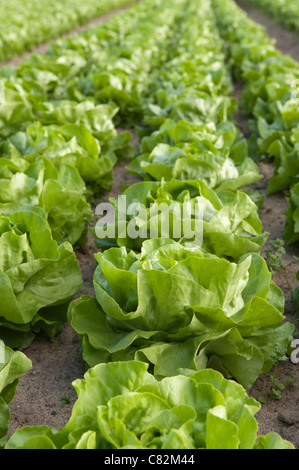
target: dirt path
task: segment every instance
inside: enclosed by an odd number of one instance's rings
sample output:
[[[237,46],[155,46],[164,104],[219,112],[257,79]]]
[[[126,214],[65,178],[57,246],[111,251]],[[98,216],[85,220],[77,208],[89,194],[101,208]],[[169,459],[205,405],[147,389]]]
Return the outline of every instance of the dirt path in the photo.
[[[104,15],[102,15],[89,21],[83,25],[78,26],[69,32],[62,35],[50,41],[48,41],[39,45],[32,50],[25,53],[20,56],[15,57],[7,61],[0,63],[0,68],[6,66],[16,66],[31,55],[37,53],[44,54],[52,43],[56,41],[57,39],[62,38],[70,37],[82,32],[88,28],[93,26],[95,27],[106,21],[111,17],[121,11],[125,10],[131,6],[135,4],[141,0],[134,0],[129,3],[111,11]]]

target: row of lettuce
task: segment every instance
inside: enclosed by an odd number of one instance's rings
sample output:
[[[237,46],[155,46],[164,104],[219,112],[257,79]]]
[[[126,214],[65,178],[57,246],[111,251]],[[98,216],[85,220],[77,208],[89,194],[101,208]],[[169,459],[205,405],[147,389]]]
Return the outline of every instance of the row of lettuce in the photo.
[[[299,33],[299,6],[297,0],[243,0],[249,5],[257,7],[263,11],[271,16],[276,22],[281,24],[286,27],[292,31]]]
[[[167,42],[184,1],[177,0],[177,8],[161,6],[159,1],[151,2],[155,18],[155,30],[148,16],[148,4],[143,3],[114,17],[98,28],[88,30],[85,34],[56,42],[46,55],[35,55],[16,68],[2,69],[5,100],[0,110],[1,116],[0,201],[2,258],[1,274],[4,300],[0,309],[0,337],[12,348],[25,349],[40,330],[52,337],[61,329],[66,319],[66,309],[70,300],[80,288],[81,275],[72,246],[80,246],[86,242],[88,225],[93,213],[91,207],[92,200],[111,188],[114,164],[122,157],[130,158],[135,154],[130,132],[117,133],[113,120],[117,113],[126,117],[127,124],[140,119],[142,111],[142,96],[149,92],[151,70],[156,71],[169,52],[161,53],[161,45]],[[90,81],[95,81],[102,94],[98,97],[95,89],[88,86],[85,94],[78,91]],[[38,226],[43,235],[39,239]]]
[[[79,0],[65,0],[62,2],[58,0],[51,0],[48,2],[40,2],[37,0],[32,0],[29,4],[24,0],[11,0],[8,2],[2,2],[0,6],[1,27],[0,30],[0,62],[6,61],[11,58],[26,52],[38,45],[70,31],[74,28],[81,25],[94,18],[129,3],[129,0],[112,0],[108,3],[102,0],[88,0],[84,3]]]
[[[73,408],[72,415],[65,427],[58,431],[47,426],[27,427],[16,432],[6,445],[7,449],[148,449],[204,449],[238,449],[292,449],[292,445],[274,433],[256,438],[258,427],[254,416],[260,408],[260,403],[247,395],[243,387],[231,380],[227,380],[218,372],[211,369],[201,370],[190,376],[179,375],[159,381],[147,371],[147,364],[140,361],[125,361],[98,365],[88,370],[83,380],[79,379],[72,383],[79,396]],[[10,399],[15,386],[12,373],[10,381],[2,381],[2,371],[0,371],[0,386],[5,385],[5,394],[0,387],[1,417],[7,417],[9,412],[6,402]],[[15,353],[6,367],[14,367],[14,378],[17,373],[24,373],[28,367],[25,356],[20,357]]]
[[[4,282],[0,337],[11,347],[23,349],[40,329],[51,336],[61,329],[68,308],[68,320],[79,337],[87,370],[84,379],[73,382],[79,396],[69,421],[60,431],[43,426],[27,426],[16,431],[6,444],[7,448],[294,448],[275,433],[259,437],[255,415],[261,405],[246,393],[258,377],[289,351],[294,325],[284,321],[284,296],[274,282],[260,251],[267,238],[258,219],[257,194],[240,190],[261,178],[257,165],[249,158],[246,142],[231,118],[237,105],[232,96],[232,85],[210,0],[173,0],[164,4],[158,0],[146,0],[96,29],[55,43],[46,56],[34,56],[16,69],[3,71],[6,94],[1,131],[2,140],[4,189],[16,174],[13,188],[19,188],[19,194],[13,202],[17,204],[25,187],[27,192],[25,198],[2,218],[1,252],[5,253],[1,274]],[[62,239],[54,227],[62,219],[56,201],[49,213],[46,209],[47,191],[53,188],[62,204],[71,197],[57,186],[63,168],[75,172],[87,199],[102,192],[118,156],[132,156],[128,133],[116,134],[114,123],[128,126],[143,121],[139,129],[141,154],[129,164],[129,171],[146,180],[121,191],[126,198],[125,224],[111,223],[114,234],[107,239],[95,238],[102,251],[96,254],[98,265],[94,274],[95,297],[83,296],[70,303],[81,284],[81,276],[68,234],[77,228],[65,230]],[[24,355],[5,347],[5,361],[0,367],[0,379],[4,428],[1,435],[3,445],[7,435],[8,404],[14,394],[5,395],[7,379],[16,387],[17,380],[30,366]],[[176,234],[178,213],[186,203],[189,208],[186,218],[193,231],[196,223],[196,204],[202,212],[202,241]],[[45,174],[52,175],[42,198],[30,199]],[[98,179],[94,173],[112,154],[114,162],[107,172]],[[127,210],[131,203],[144,203],[147,217]],[[80,218],[80,212],[71,207],[65,214],[65,226],[73,225],[72,212]],[[167,239],[162,232],[172,203],[177,209],[170,209],[170,235]],[[10,364],[16,353],[22,362],[10,378]],[[125,235],[130,224],[144,235],[134,238]],[[164,210],[157,214],[151,211],[151,202],[163,203]],[[117,198],[111,200],[117,215],[122,209]],[[33,176],[31,191],[22,175]],[[24,167],[10,175],[12,163]],[[75,186],[67,174],[66,179],[70,192]],[[156,227],[156,236],[152,239],[150,229]],[[203,22],[196,21],[199,9]]]
[[[134,151],[130,132],[117,133],[113,120],[118,113],[137,120],[142,116],[139,95],[149,87],[147,76],[152,66],[159,66],[160,45],[171,34],[170,26],[180,12],[172,6],[162,8],[159,1],[151,1],[119,14],[97,28],[91,28],[82,34],[55,42],[46,55],[35,54],[15,68],[8,67],[1,70],[1,157],[0,200],[1,223],[1,309],[0,313],[1,425],[1,446],[6,442],[9,422],[8,404],[14,396],[19,378],[32,366],[30,362],[21,352],[13,353],[13,349],[24,350],[41,330],[51,338],[63,328],[69,303],[82,286],[82,277],[72,245],[79,246],[85,244],[88,224],[93,213],[89,204],[112,186],[114,165],[121,157],[132,158]],[[155,29],[147,17],[149,4],[155,17]],[[103,94],[98,97],[92,83]],[[146,40],[145,44],[139,40],[141,36]]]
[[[0,181],[1,245],[2,256],[1,261],[1,294],[5,300],[1,304],[1,337],[10,347],[22,349],[29,345],[35,334],[41,330],[52,336],[60,330],[66,319],[66,309],[71,298],[76,294],[82,282],[81,275],[72,245],[82,245],[86,242],[88,220],[92,217],[91,202],[94,195],[98,196],[111,187],[113,167],[123,151],[130,155],[135,150],[128,144],[132,134],[126,132],[118,134],[112,120],[118,109],[115,104],[100,104],[89,96],[77,101],[51,95],[56,84],[62,94],[71,80],[72,74],[80,72],[70,57],[68,65],[66,56],[60,55],[55,58],[39,55],[35,56],[14,69],[3,69],[2,74],[10,77],[3,80],[5,101],[1,107],[1,177]],[[124,37],[134,22],[131,11],[119,19],[114,19],[98,30],[87,31],[86,35],[94,34],[100,53],[104,43],[108,48],[117,36]],[[93,60],[80,62],[87,74],[97,60],[96,55]],[[140,25],[144,19],[146,11],[140,7]],[[51,71],[57,67],[57,76]],[[32,61],[41,64],[34,67]],[[107,56],[106,66],[110,63]]]
[[[150,85],[148,77],[151,69],[158,67],[165,57],[159,55],[160,45],[171,33],[171,23],[175,21],[173,9],[169,8],[166,18],[158,2],[154,2],[153,9],[156,19],[156,30],[152,31],[152,25],[147,16],[147,10],[143,4],[116,16],[98,28],[89,30],[84,34],[59,41],[53,45],[46,55],[34,55],[16,68],[6,68],[1,71],[5,99],[0,111],[1,119],[0,133],[2,140],[0,145],[3,158],[1,162],[1,180],[0,213],[7,216],[25,204],[37,205],[44,209],[55,240],[59,243],[67,241],[76,246],[86,242],[86,219],[92,215],[89,205],[93,198],[110,189],[113,177],[112,170],[119,158],[134,156],[131,133],[127,132],[117,133],[115,126],[119,124],[129,126],[142,117],[140,96],[147,92]],[[139,41],[142,33],[145,42]]]
[[[235,77],[243,80],[245,87],[242,100],[244,108],[248,114],[252,116],[251,125],[252,136],[251,141],[251,152],[259,158],[264,157],[273,158],[276,170],[268,185],[268,194],[272,194],[278,191],[290,190],[288,211],[284,238],[287,244],[297,242],[299,237],[298,200],[295,195],[298,191],[299,173],[299,123],[298,104],[299,74],[298,63],[290,57],[282,54],[275,48],[274,41],[269,38],[263,27],[255,23],[231,0],[225,3],[218,0],[213,0],[221,33],[228,45],[230,61]]]

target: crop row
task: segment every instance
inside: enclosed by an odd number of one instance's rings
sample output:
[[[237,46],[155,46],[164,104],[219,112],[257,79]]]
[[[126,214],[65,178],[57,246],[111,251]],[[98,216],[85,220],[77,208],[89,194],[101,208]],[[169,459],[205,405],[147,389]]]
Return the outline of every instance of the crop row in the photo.
[[[293,448],[274,433],[257,437],[257,423],[254,417],[261,405],[246,393],[261,373],[269,371],[274,363],[289,352],[294,326],[284,320],[284,299],[259,252],[266,240],[258,214],[257,194],[240,189],[262,178],[256,164],[248,155],[247,143],[232,119],[237,104],[233,98],[231,78],[210,0],[172,0],[165,5],[157,0],[146,0],[98,28],[54,44],[46,56],[34,56],[16,69],[3,71],[5,99],[1,131],[3,156],[2,185],[20,190],[14,201],[8,200],[12,191],[3,191],[2,207],[9,211],[1,219],[1,250],[5,254],[0,272],[4,283],[0,335],[9,346],[23,349],[40,329],[52,336],[62,328],[66,309],[71,326],[78,335],[87,369],[84,379],[73,382],[79,396],[69,421],[60,431],[41,425],[18,429],[6,444],[8,448]],[[95,254],[98,265],[94,274],[95,297],[83,296],[70,303],[81,284],[80,273],[68,235],[78,228],[71,217],[80,214],[91,196],[99,196],[118,157],[133,157],[127,133],[117,134],[114,126],[116,122],[123,127],[138,124],[141,154],[131,161],[128,170],[146,180],[123,190],[126,202],[124,223],[120,226],[117,219],[106,229],[115,229],[115,234],[103,240],[95,235],[97,245],[104,250]],[[5,423],[1,437],[4,445],[7,432],[8,404],[14,394],[18,379],[30,367],[24,356],[4,346],[4,361],[0,373],[0,394]],[[57,185],[68,171],[74,172],[81,190],[80,213],[75,206],[65,212],[63,238],[57,228],[62,216],[56,214],[65,200],[70,204],[74,183],[66,176],[63,191]],[[185,204],[189,209],[184,216],[192,233],[177,234],[179,216]],[[201,242],[196,237],[196,209],[199,205],[201,213]],[[147,217],[127,209],[132,204],[143,203]],[[52,187],[57,201],[48,212],[46,201]],[[151,202],[163,203],[164,210],[157,214],[151,212]],[[9,375],[15,353],[20,361],[13,377]],[[136,237],[123,236],[129,225],[136,228]],[[168,216],[171,230],[166,238],[162,232]],[[111,201],[118,215],[121,211],[117,197]],[[14,384],[8,398],[5,393],[8,384]],[[158,230],[154,239],[149,230],[153,226]],[[200,8],[202,22],[196,19]],[[13,173],[11,163],[18,167]]]
[[[86,32],[88,39],[84,44],[94,49],[94,55],[88,55],[88,62],[75,55],[76,50],[70,55],[67,46],[64,55],[59,51],[55,57],[51,50],[48,56],[36,55],[13,70],[5,69],[2,74],[10,76],[3,80],[5,101],[1,109],[3,119],[1,129],[3,139],[1,145],[0,211],[3,221],[2,225],[3,253],[7,252],[1,267],[6,303],[1,304],[1,336],[10,346],[23,348],[31,342],[37,332],[43,330],[51,337],[59,331],[66,319],[64,307],[79,289],[81,277],[71,245],[82,245],[86,242],[87,223],[92,215],[90,203],[97,196],[111,187],[113,165],[124,155],[128,158],[134,153],[129,132],[117,133],[112,120],[119,110],[118,103],[123,102],[123,113],[139,118],[141,107],[139,97],[149,86],[143,76],[159,65],[160,43],[170,35],[170,26],[177,14],[175,9],[159,7],[159,2],[154,2],[152,7],[156,10],[154,31],[147,17],[147,5],[136,6],[138,17],[133,11],[124,12],[120,18],[114,19],[98,30]],[[94,78],[102,84],[101,79],[111,81],[112,85],[106,89],[108,104],[102,104],[95,93],[75,94],[82,84]],[[66,98],[75,72],[78,88],[72,91],[78,100]],[[10,255],[10,247],[14,239],[17,253],[16,257]],[[25,219],[17,231],[14,217]],[[38,226],[43,227],[44,241],[38,235]],[[132,50],[132,57],[124,56],[124,50]],[[103,57],[103,43],[106,44],[106,63]],[[147,41],[140,45],[140,35]],[[107,49],[107,36],[112,38]],[[66,42],[73,44],[76,39],[71,39]],[[102,58],[98,67],[98,53]],[[82,43],[82,35],[77,40]],[[89,37],[94,34],[93,42]],[[144,62],[145,54],[148,60]]]
[[[281,24],[286,27],[292,31],[299,33],[299,6],[297,0],[245,0],[247,4],[257,7],[262,10],[266,13],[271,15],[276,22]]]
[[[1,26],[0,29],[0,62],[4,61],[30,50],[34,47],[67,32],[76,27],[83,24],[92,19],[124,5],[129,2],[126,0],[111,0],[108,4],[103,1],[95,0],[89,0],[83,3],[78,0],[65,0],[63,3],[58,0],[52,0],[42,3],[37,0],[32,0],[29,4],[24,0],[11,0],[8,2],[1,2],[0,7]]]
[[[274,159],[275,172],[268,185],[268,195],[283,190],[289,190],[299,182],[299,128],[298,97],[299,75],[298,63],[290,57],[282,54],[278,51],[262,27],[253,21],[231,1],[225,2],[214,0],[215,9],[218,14],[218,25],[223,36],[228,45],[229,57],[234,75],[243,81],[245,88],[242,99],[244,108],[251,117],[251,150],[252,156],[258,159],[264,156]],[[299,233],[298,216],[294,205],[298,207],[297,200],[294,196],[296,189],[292,189],[292,203],[289,208],[284,236],[286,243],[292,243],[296,241]]]

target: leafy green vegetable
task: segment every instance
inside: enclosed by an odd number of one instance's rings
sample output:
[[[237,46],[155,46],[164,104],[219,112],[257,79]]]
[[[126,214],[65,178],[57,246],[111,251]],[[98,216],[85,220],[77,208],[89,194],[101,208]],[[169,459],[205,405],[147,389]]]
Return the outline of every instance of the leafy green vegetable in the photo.
[[[186,376],[182,374],[158,381],[147,371],[147,365],[138,361],[129,361],[98,365],[88,371],[83,380],[77,380],[73,383],[78,395],[70,420],[65,427],[58,431],[47,426],[25,427],[16,431],[6,444],[6,449],[46,449],[62,448],[67,449],[202,449],[248,449],[259,448],[294,449],[293,445],[274,433],[257,437],[258,426],[254,416],[260,407],[260,403],[248,397],[243,387],[222,377],[220,373],[208,369]]]
[[[286,222],[285,227],[284,238],[287,244],[292,244],[299,240],[299,183],[291,187],[290,193],[290,197],[286,198],[289,205],[286,214]]]
[[[19,378],[32,368],[31,362],[24,354],[19,351],[15,352],[9,348],[0,340],[0,448],[4,447],[7,440],[7,435],[9,426],[10,414],[8,405],[14,397],[19,382]]]
[[[160,45],[166,46],[177,18],[182,15],[185,0],[174,0],[168,5],[162,5],[159,0],[151,1],[152,17],[148,18],[148,5],[143,3],[125,11],[105,24],[87,31],[76,37],[58,41],[51,46],[46,55],[36,54],[23,62],[15,68],[5,68],[0,72],[1,78],[0,137],[2,137],[1,150],[2,155],[10,159],[21,157],[32,163],[41,155],[52,160],[57,168],[61,162],[73,165],[79,172],[87,187],[89,197],[93,195],[98,196],[112,187],[112,169],[119,158],[131,159],[135,153],[130,132],[117,132],[116,127],[132,126],[143,117],[141,97],[148,93],[152,78],[151,74],[168,55],[168,47],[162,55]],[[155,18],[155,29],[153,25],[153,17]]]
[[[253,5],[259,8],[272,16],[276,22],[280,23],[285,26],[289,29],[298,33],[299,33],[299,8],[298,3],[294,0],[245,0],[247,4]]]
[[[202,22],[196,21],[197,13],[197,5],[190,5],[182,20],[182,26],[173,40],[173,50],[170,58],[165,64],[156,83],[152,85],[153,92],[152,99],[144,103],[144,123],[150,127],[141,132],[141,155],[130,163],[128,170],[146,180],[171,181],[172,179],[187,180],[203,180],[209,187],[221,189],[238,189],[255,182],[262,178],[258,168],[253,160],[249,158],[246,141],[233,123],[232,116],[236,109],[236,102],[232,97],[232,85],[223,50],[223,44],[218,34],[214,16],[211,10],[209,2],[203,2],[201,15],[206,20]]]
[[[169,182],[142,182],[126,188],[122,192],[121,196],[126,198],[124,207],[122,207],[121,199],[109,199],[115,208],[114,223],[108,225],[105,230],[101,227],[102,234],[97,233],[101,226],[96,226],[95,235],[108,236],[104,238],[96,238],[96,243],[99,248],[115,245],[121,246],[140,251],[144,239],[155,237],[172,238],[177,241],[197,239],[205,250],[216,255],[236,259],[247,253],[254,252],[259,252],[267,237],[267,233],[262,233],[262,228],[255,203],[244,192],[238,191],[220,190],[216,192],[206,186],[203,181],[189,180],[181,181],[173,180]],[[109,233],[115,234],[114,239]],[[134,235],[134,239],[131,233],[132,229]]]
[[[265,240],[254,200],[262,202],[258,194],[236,191],[262,178],[255,162],[249,158],[246,141],[232,120],[238,102],[232,97],[232,83],[223,41],[219,36],[210,0],[198,2],[148,0],[139,4],[100,27],[53,44],[45,56],[35,55],[16,68],[5,68],[0,73],[3,80],[5,101],[0,110],[1,162],[0,169],[0,210],[7,211],[0,219],[0,272],[5,286],[0,293],[0,337],[13,346],[24,349],[41,329],[51,337],[62,327],[68,306],[68,318],[79,337],[88,371],[84,379],[73,382],[79,396],[69,421],[60,431],[44,426],[26,427],[16,431],[5,448],[224,448],[294,448],[275,434],[257,437],[257,425],[254,416],[261,405],[245,394],[259,375],[269,370],[289,349],[294,326],[284,320],[284,299],[281,291],[273,282],[265,261],[258,253]],[[96,254],[98,265],[94,275],[95,298],[84,296],[68,305],[82,283],[72,246],[63,240],[80,243],[84,234],[83,225],[90,209],[85,199],[111,188],[113,167],[119,158],[131,159],[134,153],[129,132],[117,133],[115,126],[126,128],[142,121],[139,130],[141,155],[130,163],[129,170],[147,180],[124,190],[128,204],[142,202],[156,227],[160,230],[167,210],[157,217],[150,212],[152,202],[191,204],[200,201],[203,209],[203,245],[177,236],[172,225],[172,238],[151,237],[146,224],[146,240],[122,238],[120,230],[108,243],[125,245]],[[247,103],[254,116],[260,133],[259,148],[275,156],[281,168],[284,154],[288,154],[294,143],[290,137],[298,118],[296,109],[284,100],[285,85],[275,88],[271,80],[282,72],[274,61],[279,54],[265,40],[266,52],[256,59],[274,57],[269,66],[269,100],[263,104],[264,81],[256,92],[249,89],[259,81],[249,79],[257,62],[243,61],[244,47],[237,48],[234,59],[248,80]],[[133,212],[125,219],[125,225],[140,224],[140,217]],[[289,66],[290,76],[286,82],[293,78],[292,62],[285,60],[282,66]],[[193,210],[184,220],[194,223]],[[112,200],[119,214],[118,201]],[[202,21],[198,21],[199,4]]]
[[[48,336],[52,337],[62,328],[66,318],[66,310],[70,301],[80,288],[82,281],[80,270],[71,245],[67,242],[60,245],[52,238],[51,231],[44,212],[41,208],[30,206],[24,206],[19,210],[6,217],[0,215],[0,249],[1,253],[0,268],[0,337],[11,347],[21,349],[26,347],[40,330],[44,331]]]
[[[59,163],[57,169],[48,158],[36,156],[31,164],[22,158],[15,158],[11,159],[0,158],[0,214],[8,216],[23,206],[28,204],[40,207],[45,211],[54,238],[60,243],[68,241],[72,244],[83,244],[86,237],[86,223],[92,215],[91,209],[85,198],[85,185],[78,172],[71,164]]]
[[[153,16],[148,16],[148,5],[143,2],[113,17],[96,28],[90,28],[86,31],[73,37],[57,41],[51,45],[46,55],[36,54],[27,59],[16,68],[5,68],[1,73],[4,79],[5,112],[1,132],[7,136],[13,131],[24,130],[18,127],[21,123],[17,116],[20,111],[28,120],[41,119],[42,123],[57,124],[57,119],[62,118],[61,105],[67,111],[64,115],[67,119],[59,123],[67,122],[77,114],[77,105],[81,106],[105,103],[116,106],[117,110],[114,117],[114,123],[119,127],[133,127],[137,121],[142,121],[142,107],[140,97],[147,94],[152,80],[152,73],[167,57],[167,41],[173,32],[173,26],[181,15],[186,2],[185,0],[177,0],[161,5],[160,0],[150,1],[150,6]],[[22,95],[16,103],[13,99],[15,92]],[[155,18],[155,28],[153,28],[153,18]]]
[[[26,132],[19,132],[11,136],[7,141],[2,144],[4,156],[11,159],[15,159],[21,157],[32,163],[41,155],[51,160],[58,167],[63,163],[70,165],[77,169],[81,177],[94,193],[98,194],[105,189],[110,189],[112,182],[112,170],[117,160],[117,158],[113,151],[109,150],[105,154],[101,155],[101,150],[100,143],[84,125],[81,120],[81,124],[72,124],[57,126],[49,126],[43,127],[39,122],[31,125],[26,128]],[[104,113],[102,117],[106,127],[107,139],[113,139],[115,128],[109,129],[109,121]],[[58,111],[62,113],[66,110],[61,106]],[[102,111],[93,107],[91,111],[101,112]],[[78,117],[77,112],[74,116]],[[86,114],[90,114],[88,110]]]
[[[111,248],[95,255],[99,264],[94,275],[94,284],[96,299],[86,296],[76,300],[69,306],[68,319],[82,342],[84,359],[89,366],[102,362],[124,360],[133,358],[150,363],[154,374],[161,377],[176,375],[181,368],[195,370],[211,367],[220,371],[228,377],[234,377],[248,389],[261,373],[268,371],[276,360],[275,350],[278,345],[287,351],[294,326],[289,323],[282,324],[284,299],[280,290],[273,282],[264,260],[257,254],[242,257],[238,265],[204,252],[199,248],[181,244],[165,239],[152,239],[144,242],[140,256],[123,248]]]
[[[127,3],[127,0],[111,0],[108,4],[102,1],[97,0],[93,0],[83,3],[79,0],[65,0],[61,2],[58,0],[52,0],[46,3],[42,3],[37,0],[32,0],[29,5],[25,0],[10,0],[10,2],[0,5],[0,15],[2,19],[1,25],[0,44],[0,61],[6,60],[14,56],[31,49],[35,46],[69,31],[79,25],[83,24],[89,20],[105,13]]]
[[[269,182],[268,189],[269,194],[288,188],[298,182],[299,169],[298,136],[299,117],[298,112],[298,88],[299,80],[298,63],[289,56],[281,54],[275,47],[264,28],[253,21],[233,1],[222,2],[218,0],[212,0],[222,36],[228,45],[229,57],[233,72],[236,77],[243,80],[245,87],[242,99],[244,108],[252,117],[251,126],[252,135],[250,141],[250,149],[255,158],[257,153],[261,156],[274,157],[274,163],[276,170]]]
[[[247,155],[247,148],[245,140],[239,140],[239,134],[235,126],[231,123],[219,124],[216,128],[213,123],[198,125],[183,121],[175,123],[171,120],[167,120],[158,131],[153,133],[150,137],[144,137],[141,142],[141,151],[146,149],[147,153],[142,154],[130,163],[128,170],[132,173],[142,177],[146,180],[162,180],[169,181],[173,179],[184,180],[201,180],[211,188],[224,189],[237,189],[257,181],[262,178],[256,165]],[[154,146],[155,141],[159,142]]]

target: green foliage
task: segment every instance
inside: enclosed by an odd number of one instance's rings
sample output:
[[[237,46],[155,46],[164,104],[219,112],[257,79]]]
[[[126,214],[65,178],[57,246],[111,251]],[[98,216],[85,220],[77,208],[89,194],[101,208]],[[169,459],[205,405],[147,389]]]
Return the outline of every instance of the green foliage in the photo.
[[[8,433],[10,417],[9,404],[15,395],[19,382],[19,378],[32,368],[31,361],[22,353],[18,351],[16,352],[9,348],[0,340],[0,448],[4,447],[8,437]]]
[[[53,236],[59,244],[68,241],[73,245],[78,244],[84,244],[86,236],[86,225],[92,214],[91,209],[85,198],[85,185],[75,167],[68,163],[58,163],[57,167],[47,158],[36,155],[31,163],[22,158],[8,159],[0,158],[0,214],[7,216],[29,204],[40,208],[45,211]]]
[[[259,252],[266,240],[268,233],[262,233],[262,227],[257,212],[257,208],[252,199],[243,192],[226,190],[212,191],[203,181],[189,180],[173,180],[169,182],[142,182],[126,188],[120,194],[126,198],[126,221],[118,222],[121,214],[124,210],[119,204],[119,200],[113,198],[109,199],[115,209],[115,222],[107,225],[107,238],[96,238],[96,243],[99,248],[104,248],[110,245],[121,246],[140,251],[143,240],[151,238],[152,234],[156,233],[155,237],[170,237],[177,241],[187,241],[202,244],[203,249],[210,253],[236,260],[246,253]],[[135,238],[129,237],[128,232],[133,225],[140,235]],[[143,204],[142,210],[137,209],[137,214],[129,213],[134,204]],[[198,230],[198,241],[191,235]],[[159,205],[161,212],[155,210],[153,204]],[[165,227],[169,228],[169,233],[163,233]],[[115,233],[115,237],[108,236],[110,232]],[[190,203],[190,211],[186,210]]]
[[[60,400],[61,402],[60,408],[61,406],[61,408],[65,406],[66,404],[70,404],[70,398],[69,396],[63,395]]]
[[[270,243],[273,248],[265,250],[265,253],[268,265],[270,270],[272,274],[274,274],[279,271],[286,269],[286,266],[285,266],[281,257],[285,254],[284,241],[280,239],[275,239],[277,240],[271,240]]]
[[[222,37],[227,41],[229,58],[234,75],[244,82],[245,88],[242,99],[244,109],[252,116],[251,126],[251,148],[259,154],[274,158],[276,170],[268,185],[268,194],[287,189],[298,182],[299,169],[298,132],[299,119],[298,110],[298,86],[299,80],[298,63],[289,56],[281,54],[274,46],[274,41],[270,39],[263,27],[252,20],[232,1],[213,0]]]
[[[158,381],[147,371],[147,365],[137,361],[129,361],[98,365],[88,371],[83,379],[74,382],[78,397],[73,409],[71,417],[66,426],[58,431],[47,426],[25,427],[16,431],[6,444],[7,449],[30,448],[53,449],[57,448],[72,449],[205,449],[249,449],[262,448],[293,449],[294,447],[275,433],[271,433],[266,436],[257,436],[258,426],[254,416],[261,406],[258,402],[248,397],[243,387],[222,377],[220,373],[209,369],[186,376],[182,374]]]
[[[299,33],[299,8],[298,3],[294,0],[244,0],[249,4],[258,7],[266,13],[271,15],[275,21],[281,24],[291,30]]]
[[[24,206],[19,210],[14,212],[8,217],[0,216],[0,249],[1,253],[0,266],[0,336],[9,346],[20,349],[25,348],[33,339],[35,334],[42,330],[52,338],[63,326],[66,319],[66,310],[71,299],[80,288],[82,281],[80,270],[72,247],[68,242],[58,245],[53,238],[43,210],[32,206]]]
[[[6,60],[16,55],[20,55],[38,45],[69,31],[79,25],[83,24],[89,20],[105,13],[126,3],[126,0],[110,0],[108,4],[103,1],[93,0],[83,3],[79,0],[65,0],[62,2],[58,0],[53,0],[41,3],[39,0],[31,0],[30,4],[24,0],[12,0],[0,6],[0,15],[2,19],[1,25],[0,46],[0,61]]]
[[[69,321],[79,337],[88,370],[84,379],[73,382],[78,398],[69,421],[60,431],[44,426],[21,427],[8,441],[5,448],[113,448],[225,448],[294,448],[276,434],[257,436],[258,427],[254,416],[261,405],[245,393],[260,374],[266,372],[287,354],[294,327],[284,319],[284,299],[281,291],[274,283],[265,261],[258,253],[266,240],[254,200],[261,204],[258,194],[237,191],[262,178],[256,163],[249,158],[246,141],[232,120],[237,104],[232,97],[232,82],[222,40],[219,36],[210,0],[162,2],[158,0],[147,0],[113,18],[98,28],[92,28],[77,36],[56,41],[45,55],[34,55],[15,68],[1,69],[5,100],[0,109],[1,162],[0,169],[0,287],[0,335],[14,347],[25,348],[41,329],[52,338],[63,327],[67,307]],[[134,155],[130,132],[116,132],[116,126],[130,128],[137,122],[143,125],[139,129],[141,154],[130,163],[129,170],[146,181],[124,190],[130,202],[142,201],[146,206],[155,201],[169,203],[201,200],[204,209],[203,246],[181,239],[145,237],[146,241],[124,239],[122,244],[119,234],[110,242],[118,246],[96,254],[98,265],[94,275],[95,298],[84,296],[68,304],[81,285],[81,276],[71,244],[84,243],[84,226],[91,212],[87,202],[111,188],[113,167],[120,158],[131,160]],[[278,164],[287,169],[281,180],[294,180],[294,169],[286,159],[291,145],[288,133],[298,116],[288,102],[283,114],[285,134],[271,122],[271,115],[277,116],[275,105],[264,106],[259,99],[260,88],[247,93],[247,105],[259,119],[260,149],[276,156]],[[250,78],[260,58],[244,61],[244,49],[236,47],[234,59],[246,79]],[[278,270],[282,247],[275,244],[271,267]],[[276,105],[285,89],[268,89]],[[4,406],[3,434],[6,440],[8,411]],[[252,85],[264,79],[260,69]],[[61,407],[70,401],[65,394],[61,399]],[[128,224],[137,220],[136,214],[125,220]],[[282,392],[274,376],[273,389]],[[272,56],[273,48],[266,48],[267,58]],[[163,216],[154,222],[160,228]]]
[[[90,367],[100,362],[123,360],[134,358],[148,362],[156,376],[174,376],[181,368],[195,370],[211,366],[230,377],[234,377],[247,388],[252,385],[260,373],[268,371],[277,360],[277,346],[287,350],[294,326],[289,323],[281,323],[284,300],[281,291],[274,285],[264,260],[258,254],[246,255],[236,264],[206,253],[199,248],[187,246],[165,239],[153,239],[144,242],[140,256],[123,248],[111,248],[95,255],[99,264],[94,275],[94,284],[96,299],[84,296],[72,303],[67,314],[70,323],[81,339],[84,359]]]
[[[290,195],[287,199],[288,204],[288,208],[286,212],[286,222],[284,236],[283,234],[284,239],[288,245],[298,242],[299,238],[299,183],[293,186],[290,191]]]

